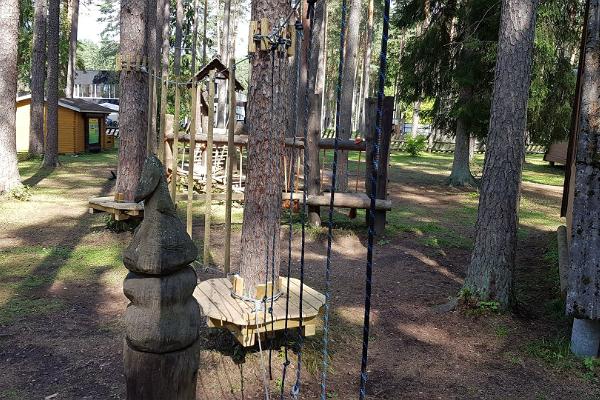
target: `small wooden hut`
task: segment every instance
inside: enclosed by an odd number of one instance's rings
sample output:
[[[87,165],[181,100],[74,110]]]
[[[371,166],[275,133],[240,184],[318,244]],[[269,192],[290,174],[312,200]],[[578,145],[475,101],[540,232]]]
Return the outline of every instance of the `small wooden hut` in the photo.
[[[106,124],[105,119],[107,115],[114,112],[110,109],[79,98],[60,98],[59,102],[58,115],[58,152],[62,154],[69,154],[100,151],[113,148],[114,144],[114,137],[106,134]],[[27,152],[29,147],[31,95],[27,95],[17,98],[16,103],[17,107],[16,130],[17,152]]]

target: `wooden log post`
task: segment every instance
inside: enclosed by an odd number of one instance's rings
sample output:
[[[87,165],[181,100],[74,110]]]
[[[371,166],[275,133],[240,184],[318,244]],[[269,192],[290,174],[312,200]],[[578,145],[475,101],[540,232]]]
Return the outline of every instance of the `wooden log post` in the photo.
[[[229,95],[229,113],[228,136],[228,153],[226,169],[227,178],[226,185],[226,199],[225,222],[226,226],[225,237],[224,271],[227,275],[230,271],[231,237],[232,189],[233,181],[233,159],[235,155],[235,148],[234,139],[236,119],[236,105],[235,82],[235,59],[230,57],[229,66],[229,83],[228,87]],[[240,179],[241,177],[241,159],[240,161]]]
[[[176,157],[176,152],[174,156],[174,154],[172,146],[173,142],[166,140],[166,136],[163,136],[164,156],[164,163],[167,174],[169,169],[173,164],[173,158]],[[164,128],[165,132],[169,132],[173,130],[173,126],[174,116],[171,114],[165,114],[164,119]],[[171,180],[176,179],[176,169],[171,171]],[[171,198],[175,201],[174,197]]]
[[[377,192],[374,197],[379,200],[385,200],[387,197],[387,192],[390,142],[392,133],[392,120],[394,103],[392,96],[384,97],[382,113],[382,127],[379,145],[379,155],[377,177]],[[371,178],[374,154],[374,142],[376,126],[377,108],[377,98],[367,98],[365,105],[366,118],[365,125],[366,128],[365,137],[367,143],[366,148],[365,188],[368,196],[371,192]],[[374,224],[375,234],[383,234],[386,222],[386,210],[375,210]],[[367,210],[366,217],[367,225],[369,221],[369,211]]]
[[[213,144],[214,114],[214,109],[212,105],[215,95],[215,70],[211,70],[209,74],[208,91],[208,99],[209,105],[208,110],[207,145],[205,150],[206,158],[205,167],[206,165],[206,181],[205,192],[206,192],[205,203],[204,239],[203,250],[203,261],[204,267],[208,267],[210,263],[210,242],[211,230],[212,208],[212,182]]]
[[[196,398],[196,377],[198,366],[198,331],[200,320],[199,307],[193,295],[197,280],[195,271],[189,264],[196,259],[198,251],[178,217],[164,175],[164,167],[155,155],[150,155],[145,161],[135,198],[135,202],[144,201],[144,218],[123,256],[124,265],[130,271],[124,280],[123,289],[125,295],[130,301],[125,313],[124,366],[128,399],[160,400],[164,399],[191,400]]]
[[[193,206],[194,176],[195,148],[195,140],[190,140],[189,145],[189,150],[188,181],[188,195],[186,219],[186,227],[188,235],[192,238],[193,226]],[[197,83],[195,82],[190,90],[191,102],[191,118],[190,131],[194,136],[196,132],[196,125],[195,121],[197,101]]]
[[[173,136],[173,143],[172,147],[174,156],[172,162],[171,167],[174,179],[171,180],[171,196],[174,202],[176,201],[177,181],[177,164],[179,140],[180,114],[180,90],[179,85],[175,85],[174,88],[175,92],[174,117],[173,130],[172,128]]]
[[[600,215],[600,144],[598,140],[600,133],[600,100],[598,96],[598,87],[600,87],[600,0],[588,0],[584,33],[585,37],[585,55],[583,59],[583,67],[582,84],[575,158],[575,182],[572,223],[572,233],[566,307],[567,313],[574,317],[571,341],[571,349],[574,354],[581,357],[598,357],[600,342],[600,258],[597,251],[600,246],[600,231],[597,226]]]
[[[306,172],[307,182],[305,182],[308,195],[319,195],[321,192],[321,178],[320,171],[321,169],[319,155],[319,145],[321,133],[321,123],[320,119],[321,115],[321,94],[313,94],[313,98],[311,102],[310,114],[308,117],[308,130],[305,147],[306,146],[304,155],[307,159],[308,170]],[[308,221],[311,226],[321,226],[320,207],[312,205],[308,207]]]

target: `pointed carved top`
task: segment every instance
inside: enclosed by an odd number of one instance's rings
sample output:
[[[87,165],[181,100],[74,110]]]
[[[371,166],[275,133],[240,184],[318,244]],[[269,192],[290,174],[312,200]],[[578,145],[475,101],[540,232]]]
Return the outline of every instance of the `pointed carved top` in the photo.
[[[195,245],[187,233],[185,227],[178,217],[164,177],[164,168],[157,156],[151,155],[146,158],[135,198],[137,202],[144,201],[144,217],[143,221],[134,234],[132,242],[124,252],[123,258],[125,266],[131,271],[144,274],[161,275],[169,274],[186,266],[196,259],[198,251]]]

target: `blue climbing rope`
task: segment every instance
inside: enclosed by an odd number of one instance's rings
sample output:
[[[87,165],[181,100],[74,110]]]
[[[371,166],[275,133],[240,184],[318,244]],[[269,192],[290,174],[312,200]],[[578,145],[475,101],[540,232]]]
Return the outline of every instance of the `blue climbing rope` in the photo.
[[[333,217],[334,203],[337,180],[337,166],[339,146],[340,126],[340,108],[342,88],[342,79],[344,68],[344,51],[346,24],[347,4],[347,0],[342,0],[340,24],[340,45],[338,70],[338,74],[336,88],[336,105],[335,126],[334,155],[332,167],[332,177],[328,215],[328,232],[326,264],[325,281],[325,299],[323,323],[323,339],[321,385],[321,391],[320,396],[321,400],[326,400],[327,396],[326,388],[329,363],[328,345],[329,343],[329,318],[331,293],[331,256],[333,233]]]
[[[296,381],[292,389],[292,398],[297,399],[300,392],[301,384],[302,356],[304,341],[302,329],[304,278],[305,254],[306,217],[308,212],[307,205],[307,187],[310,164],[308,145],[308,122],[310,103],[310,99],[309,94],[313,80],[310,76],[312,52],[312,44],[314,32],[314,28],[315,6],[316,0],[308,0],[307,18],[309,22],[309,29],[307,41],[306,55],[306,60],[307,78],[305,84],[304,103],[305,101],[303,138],[304,144],[304,152],[303,175],[304,179],[302,205],[301,223],[302,225],[301,240],[300,279],[299,308],[300,321],[298,338],[299,346],[297,357],[297,362]],[[300,39],[302,35],[302,25],[300,22],[300,27],[296,27]],[[300,43],[299,39],[296,43]],[[298,70],[298,76],[300,71]]]
[[[390,7],[390,0],[385,0],[384,6],[382,36],[381,49],[379,63],[377,106],[376,129],[373,146],[372,168],[371,172],[370,181],[371,189],[369,195],[370,199],[366,272],[364,317],[362,354],[359,393],[359,399],[364,400],[366,396],[367,369],[368,357],[368,351],[370,328],[370,318],[372,283],[373,259],[374,226],[376,198],[377,188],[377,176],[379,168],[385,168],[385,165],[380,165],[380,139],[382,135],[382,127],[383,107],[387,61],[387,53]]]

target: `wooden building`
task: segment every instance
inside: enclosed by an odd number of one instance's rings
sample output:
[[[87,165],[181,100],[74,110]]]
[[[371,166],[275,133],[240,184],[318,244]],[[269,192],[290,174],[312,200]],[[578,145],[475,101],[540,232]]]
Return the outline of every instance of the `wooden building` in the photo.
[[[59,102],[58,117],[58,152],[62,154],[68,154],[100,151],[113,148],[114,144],[114,137],[106,134],[106,125],[105,118],[112,110],[85,100],[61,98]],[[31,95],[17,97],[16,139],[18,152],[27,152],[29,145]]]

